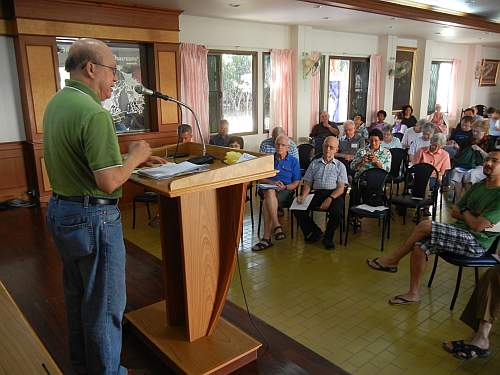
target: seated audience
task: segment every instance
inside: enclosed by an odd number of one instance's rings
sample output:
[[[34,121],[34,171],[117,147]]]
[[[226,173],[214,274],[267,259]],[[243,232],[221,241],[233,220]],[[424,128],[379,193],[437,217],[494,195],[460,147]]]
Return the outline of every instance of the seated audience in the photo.
[[[393,130],[391,126],[385,126],[383,130],[383,139],[382,146],[388,149],[395,148],[402,148],[401,142],[397,137],[393,136]]]
[[[397,113],[395,116],[395,122],[393,127],[392,128],[392,133],[399,133],[404,134],[406,131],[407,130],[407,126],[402,123],[402,121],[403,117],[401,113]]]
[[[473,120],[473,116],[464,116],[461,121],[459,125],[455,128],[451,130],[451,134],[446,146],[445,145],[445,149],[450,155],[452,160],[460,150],[468,146],[472,138],[472,132],[471,128]]]
[[[276,151],[275,144],[276,140],[279,135],[286,135],[282,127],[274,127],[271,133],[271,138],[266,139],[263,141],[261,143],[259,151],[262,153],[274,154]],[[297,146],[293,140],[289,139],[290,148],[289,150],[289,154],[294,157],[298,160],[299,158],[298,150]]]
[[[210,138],[210,144],[224,147],[228,145],[229,137],[228,132],[229,128],[229,124],[227,120],[223,119],[219,122],[218,134],[215,135]]]
[[[242,137],[238,136],[231,136],[228,141],[228,143],[227,147],[231,148],[240,149],[244,149],[244,141]]]
[[[491,114],[489,117],[489,124],[490,128],[489,133],[490,136],[495,138],[495,139],[500,136],[500,109],[495,109]]]
[[[360,115],[356,115],[353,119],[355,127],[356,134],[357,134],[361,135],[366,141],[368,138],[368,129],[366,125],[362,116]]]
[[[472,129],[472,138],[469,145],[460,150],[454,159],[454,168],[450,175],[451,185],[454,187],[455,199],[461,196],[463,184],[468,184],[477,182],[485,178],[482,169],[482,165],[488,152],[495,149],[494,144],[488,136],[489,125],[484,120],[473,122]]]
[[[474,114],[474,121],[480,121],[484,119],[483,113],[484,109],[484,106],[482,105],[476,105],[472,107]]]
[[[190,125],[186,124],[181,124],[178,128],[178,134],[179,142],[182,143],[192,142],[192,128]]]
[[[430,146],[418,149],[414,158],[414,164],[423,163],[427,163],[432,165],[438,170],[438,176],[432,176],[429,184],[431,189],[433,188],[436,181],[440,183],[445,172],[451,168],[451,164],[449,154],[443,148],[446,142],[446,136],[442,133],[438,133],[433,135],[430,141]]]
[[[304,184],[302,192],[297,198],[298,203],[302,203],[311,191],[314,195],[308,209],[320,209],[329,213],[329,217],[322,243],[326,249],[332,249],[335,247],[334,240],[334,233],[340,222],[341,213],[344,206],[344,187],[348,184],[346,169],[343,163],[335,159],[334,156],[339,144],[337,138],[330,136],[325,139],[323,146],[323,157],[312,161],[307,170],[304,176]],[[294,213],[298,220],[299,225],[304,235],[306,243],[313,243],[319,240],[323,235],[322,231],[315,223],[307,210],[295,210]],[[354,134],[354,125],[352,124],[352,131]]]
[[[313,127],[311,131],[309,136],[313,139],[313,143],[317,154],[318,153],[322,152],[322,145],[325,138],[329,136],[339,136],[339,130],[337,126],[333,122],[329,121],[329,113],[326,111],[322,111],[320,114],[320,122]]]
[[[417,120],[413,115],[413,109],[411,105],[406,105],[402,107],[402,124],[406,125],[408,129],[412,127],[416,124]]]
[[[425,220],[419,223],[404,244],[391,254],[372,259],[367,259],[367,264],[375,270],[387,272],[397,272],[398,265],[402,258],[411,253],[410,264],[410,284],[409,289],[406,293],[397,295],[389,300],[390,304],[399,305],[420,303],[420,286],[428,255],[448,252],[471,257],[478,257],[483,255],[490,247],[499,233],[484,231],[492,227],[500,221],[500,151],[489,152],[484,164],[485,180],[473,185],[453,209],[452,215],[457,221],[452,224],[447,224]]]
[[[358,150],[354,158],[351,163],[351,168],[355,173],[355,179],[364,171],[370,168],[381,168],[389,172],[391,165],[391,154],[389,150],[381,146],[383,135],[381,131],[377,129],[375,129],[369,132],[369,144],[362,149]]]
[[[257,244],[252,247],[252,251],[260,251],[268,248],[272,246],[271,235],[273,233],[276,240],[283,240],[286,236],[279,221],[278,214],[278,206],[288,206],[292,203],[295,190],[298,186],[301,178],[300,167],[298,159],[289,155],[290,143],[288,137],[282,134],[277,136],[275,145],[276,151],[274,161],[274,168],[279,171],[277,175],[268,179],[260,180],[258,183],[274,185],[276,188],[260,189],[259,192],[263,198],[263,208],[264,230],[263,237]]]
[[[376,115],[377,119],[375,123],[374,121],[370,126],[369,129],[370,131],[376,129],[382,131],[383,128],[388,125],[385,121],[387,114],[384,110],[379,110]]]
[[[434,126],[431,122],[426,122],[422,127],[422,135],[414,140],[414,142],[412,143],[408,152],[410,162],[415,165],[414,158],[415,154],[420,148],[424,147],[428,147],[430,144],[430,140],[434,133]]]
[[[448,127],[445,120],[445,115],[442,111],[441,113],[441,108],[442,108],[440,104],[436,104],[435,107],[435,111],[433,114],[429,115],[429,119],[428,120],[435,125],[435,132],[438,133],[443,133],[446,137],[448,134]]]
[[[474,331],[474,336],[467,343],[465,340],[449,341],[443,343],[442,345],[445,350],[458,358],[467,360],[479,357],[488,357],[490,345],[489,337],[492,327],[492,323],[499,317],[500,309],[500,264],[487,270],[477,284],[460,318],[460,319]]]
[[[412,144],[415,140],[421,136],[422,128],[422,126],[427,122],[425,119],[422,119],[418,120],[414,127],[407,129],[404,134],[401,142],[404,149],[410,148]]]
[[[353,159],[357,151],[365,146],[365,142],[362,136],[355,133],[355,126],[353,120],[347,120],[344,124],[344,136],[341,137],[338,149],[338,151],[335,155],[346,167],[348,175],[350,175],[350,163]]]

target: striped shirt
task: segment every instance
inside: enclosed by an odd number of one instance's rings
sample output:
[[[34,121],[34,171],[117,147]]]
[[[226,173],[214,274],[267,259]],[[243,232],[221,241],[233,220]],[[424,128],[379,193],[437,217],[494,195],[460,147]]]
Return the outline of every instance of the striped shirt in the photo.
[[[337,188],[338,184],[348,184],[347,173],[346,168],[343,163],[333,158],[330,162],[326,162],[323,158],[319,158],[312,161],[307,170],[304,176],[304,181],[308,182],[311,186],[313,190],[333,190]]]

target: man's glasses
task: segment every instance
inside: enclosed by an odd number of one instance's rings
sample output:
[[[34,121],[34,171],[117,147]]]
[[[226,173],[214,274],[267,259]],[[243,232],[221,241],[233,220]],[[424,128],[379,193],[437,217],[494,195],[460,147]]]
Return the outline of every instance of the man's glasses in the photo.
[[[91,62],[92,64],[97,65],[103,67],[107,67],[105,68],[111,69],[114,76],[117,76],[118,69],[117,67],[107,66],[109,65],[100,64],[95,62]],[[85,63],[82,67],[82,71],[85,68],[86,64]]]

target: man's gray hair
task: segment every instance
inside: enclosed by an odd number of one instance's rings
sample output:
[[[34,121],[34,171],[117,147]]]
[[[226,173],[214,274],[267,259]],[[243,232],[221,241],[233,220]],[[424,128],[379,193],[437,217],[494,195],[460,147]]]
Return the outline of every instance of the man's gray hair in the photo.
[[[422,127],[422,132],[430,132],[434,133],[435,129],[435,125],[433,123],[429,122],[426,121],[424,125]]]
[[[391,132],[392,134],[392,128],[394,128],[390,125],[385,125],[387,126],[384,126],[382,131],[385,132]]]
[[[420,125],[418,126],[422,127],[429,121],[426,119],[419,119],[416,124],[416,125]]]
[[[431,139],[431,144],[437,144],[441,146],[445,145],[446,143],[446,136],[442,133],[437,133],[433,135]]]
[[[286,135],[282,133],[283,134],[279,134],[276,138],[275,143],[276,143],[281,139],[285,139],[288,145],[290,145],[290,139]]]
[[[355,127],[354,121],[349,119],[350,120],[347,120],[343,123],[344,127],[350,124],[351,125],[354,127]]]

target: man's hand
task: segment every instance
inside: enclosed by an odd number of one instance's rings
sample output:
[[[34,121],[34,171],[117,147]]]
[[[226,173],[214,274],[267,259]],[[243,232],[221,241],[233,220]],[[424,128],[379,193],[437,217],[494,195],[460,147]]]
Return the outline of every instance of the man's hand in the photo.
[[[151,167],[155,165],[162,164],[166,164],[167,162],[166,160],[158,156],[150,156],[148,160],[140,166],[146,166]]]
[[[148,161],[152,153],[150,145],[146,141],[142,140],[140,141],[131,143],[128,148],[128,159],[135,159],[138,165],[139,165]]]
[[[286,186],[283,182],[279,181],[278,180],[275,184],[279,189],[284,190]]]
[[[298,195],[297,198],[297,203],[302,204],[304,201],[306,197],[303,195]]]
[[[325,211],[329,208],[331,203],[333,202],[333,198],[329,197],[327,197],[322,203],[320,207],[321,210]]]

